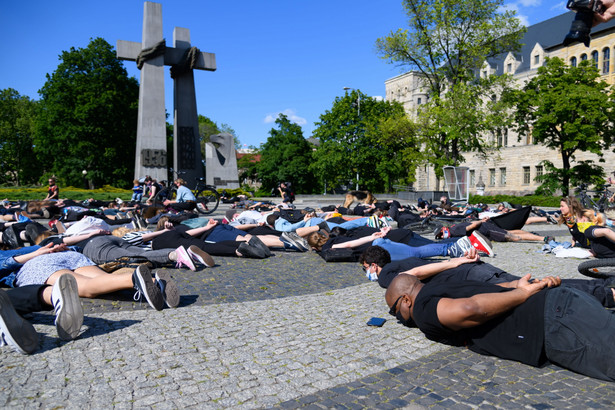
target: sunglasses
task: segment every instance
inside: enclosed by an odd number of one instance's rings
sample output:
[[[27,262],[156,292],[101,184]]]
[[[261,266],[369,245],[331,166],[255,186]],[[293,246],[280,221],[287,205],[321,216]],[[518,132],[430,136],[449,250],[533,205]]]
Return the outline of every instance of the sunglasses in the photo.
[[[397,305],[403,296],[404,295],[400,295],[396,300],[389,311],[389,314],[393,316],[396,316],[397,312]]]

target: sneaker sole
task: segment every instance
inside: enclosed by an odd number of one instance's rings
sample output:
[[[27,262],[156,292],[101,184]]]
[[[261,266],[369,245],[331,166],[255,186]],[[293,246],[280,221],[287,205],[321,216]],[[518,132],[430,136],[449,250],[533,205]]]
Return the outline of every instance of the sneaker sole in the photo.
[[[177,260],[177,264],[184,265],[190,269],[192,271],[196,271],[196,268],[188,252],[185,247],[181,246],[176,249]]]
[[[307,251],[310,248],[306,248],[304,245],[294,238],[288,235],[282,234],[283,238],[290,242],[298,251],[303,252]]]
[[[72,274],[64,274],[59,277],[57,282],[53,287],[58,287],[60,294],[61,309],[56,314],[56,318],[55,323],[58,335],[62,340],[74,340],[80,333],[81,327],[83,323],[83,308],[78,293],[78,286],[76,280]]]
[[[152,280],[151,272],[147,267],[143,265],[139,265],[136,270],[136,278],[139,282],[139,289],[142,290],[141,293],[151,307],[159,311],[163,309],[164,305],[164,301],[162,295],[160,291]]]
[[[206,252],[194,245],[192,245],[186,250],[191,258],[196,259],[200,263],[208,267],[212,267],[216,265],[215,264],[214,259]]]
[[[474,232],[473,234],[475,239],[481,244],[483,248],[487,249],[487,255],[490,257],[494,256],[494,254],[493,249],[489,240],[479,232]],[[476,248],[473,244],[471,245],[475,247]]]
[[[171,308],[175,308],[179,305],[180,301],[180,295],[179,290],[175,282],[171,277],[170,273],[164,270],[162,271],[157,271],[155,275],[156,280],[161,283],[161,291],[164,301],[167,306]]]
[[[271,255],[271,251],[258,237],[254,236],[252,236],[248,242],[251,246],[255,246],[263,251],[266,257],[270,257]]]
[[[0,332],[4,335],[4,339],[8,345],[21,354],[27,354],[31,353],[37,349],[39,340],[38,336],[32,324],[25,320],[17,314],[6,292],[0,290]]]

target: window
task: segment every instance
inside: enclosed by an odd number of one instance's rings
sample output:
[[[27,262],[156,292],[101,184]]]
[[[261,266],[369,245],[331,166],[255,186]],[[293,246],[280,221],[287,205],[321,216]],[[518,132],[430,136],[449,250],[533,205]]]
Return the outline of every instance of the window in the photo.
[[[524,168],[523,166],[523,184],[525,185],[529,185],[530,183],[530,168],[529,166],[525,166]]]
[[[488,75],[486,70],[484,71],[483,72],[483,78],[486,78]]]
[[[594,62],[594,66],[597,70],[598,68],[598,63],[599,55],[598,51],[594,51],[591,53],[592,59]]]
[[[607,75],[610,71],[610,49],[608,48],[604,48],[602,52],[603,56],[602,69],[602,73]]]
[[[538,165],[537,167],[536,165],[536,177],[539,177],[543,175],[543,167],[542,165]]]
[[[422,101],[421,97],[417,98],[417,105],[421,105]]]
[[[496,180],[496,170],[492,168],[493,169],[489,169],[489,185],[491,186],[495,186]]]
[[[500,184],[501,186],[505,186],[506,184],[506,168],[500,168]]]
[[[474,187],[476,185],[475,174],[475,170],[470,170],[469,173],[469,185],[470,187]]]
[[[576,67],[577,65],[577,58],[575,57],[573,57],[570,59],[570,63],[571,67]]]
[[[512,63],[508,63],[507,66],[507,71],[508,73],[512,73]]]
[[[534,58],[534,64],[537,65],[540,63],[540,55],[535,55]]]
[[[587,56],[586,54],[582,54],[581,57],[581,61],[583,61],[587,60]]]
[[[506,147],[508,144],[508,129],[506,128],[500,128],[496,131],[497,133],[497,146],[500,147]]]

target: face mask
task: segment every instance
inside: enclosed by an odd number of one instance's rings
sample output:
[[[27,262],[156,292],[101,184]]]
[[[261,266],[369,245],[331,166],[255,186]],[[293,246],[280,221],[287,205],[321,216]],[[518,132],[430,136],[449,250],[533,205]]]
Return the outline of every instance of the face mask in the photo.
[[[371,272],[369,268],[368,268],[365,273],[366,274],[366,278],[371,281],[376,281],[378,280],[378,276],[376,272]]]

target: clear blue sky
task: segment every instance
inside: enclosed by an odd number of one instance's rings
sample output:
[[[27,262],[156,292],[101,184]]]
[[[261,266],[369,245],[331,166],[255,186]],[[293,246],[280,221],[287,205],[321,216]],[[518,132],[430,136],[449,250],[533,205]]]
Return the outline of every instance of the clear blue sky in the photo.
[[[320,115],[330,108],[336,96],[344,95],[343,87],[357,88],[369,96],[384,96],[384,81],[401,73],[400,69],[378,58],[374,51],[374,42],[394,30],[407,27],[401,0],[268,0],[260,1],[162,0],[163,30],[168,46],[172,46],[173,27],[190,28],[192,44],[202,51],[216,53],[217,72],[195,71],[198,112],[216,122],[230,125],[236,132],[242,144],[258,146],[265,141],[278,113],[283,112],[302,127],[305,138],[310,136]],[[0,45],[0,89],[12,88],[33,99],[39,99],[38,91],[57,67],[61,52],[86,47],[91,38],[101,37],[115,47],[117,40],[142,41],[143,0],[47,0],[3,1],[0,7],[0,37],[5,39]],[[516,9],[524,24],[533,24],[565,12],[564,2],[549,2],[538,0],[507,1],[507,7]],[[172,82],[167,68],[165,92],[167,112],[172,112]],[[124,61],[129,74],[139,79],[139,73],[134,62]]]

